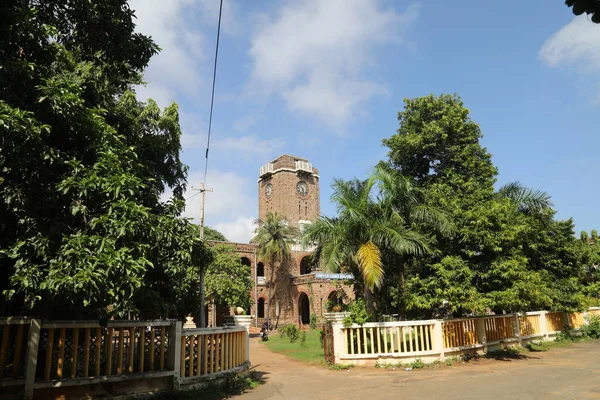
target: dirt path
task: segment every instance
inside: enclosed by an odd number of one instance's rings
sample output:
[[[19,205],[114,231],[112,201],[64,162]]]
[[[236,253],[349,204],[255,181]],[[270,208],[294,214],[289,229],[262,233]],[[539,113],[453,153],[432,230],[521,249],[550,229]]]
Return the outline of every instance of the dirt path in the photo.
[[[424,398],[449,400],[463,399],[600,399],[600,341],[579,343],[541,353],[526,353],[528,357],[518,360],[499,361],[495,360],[480,360],[457,366],[411,371],[368,368],[357,368],[346,371],[333,371],[323,367],[306,365],[269,351],[257,338],[251,338],[251,360],[255,370],[262,373],[265,383],[254,390],[238,397],[245,400],[282,399],[374,400],[407,398],[412,399]]]

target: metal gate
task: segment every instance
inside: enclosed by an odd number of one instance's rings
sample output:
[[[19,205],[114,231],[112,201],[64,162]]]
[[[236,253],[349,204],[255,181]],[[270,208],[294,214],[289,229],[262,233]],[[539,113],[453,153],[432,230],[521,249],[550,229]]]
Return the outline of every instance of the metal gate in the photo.
[[[321,333],[325,360],[329,364],[335,364],[334,344],[333,329],[331,324],[329,323],[324,325]]]

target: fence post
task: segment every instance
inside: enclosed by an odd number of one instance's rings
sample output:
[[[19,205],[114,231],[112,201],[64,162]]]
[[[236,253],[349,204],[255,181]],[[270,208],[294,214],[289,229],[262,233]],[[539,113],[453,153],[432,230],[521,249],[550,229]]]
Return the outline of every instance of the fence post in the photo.
[[[332,332],[334,348],[334,357],[335,357],[334,361],[337,365],[341,363],[341,355],[347,353],[347,349],[345,347],[345,340],[344,333],[342,329],[343,326],[341,322],[332,322]]]
[[[442,320],[436,320],[434,324],[433,331],[433,349],[440,354],[440,360],[443,361],[445,360],[444,346],[444,342],[442,324]]]
[[[41,319],[33,319],[31,321],[28,339],[28,345],[26,355],[25,374],[24,397],[25,399],[29,400],[33,399],[38,355],[39,344],[41,328]]]
[[[568,330],[572,329],[570,322],[569,313],[567,312],[563,312],[561,313],[562,319],[562,326],[567,328]]]
[[[245,338],[245,362],[249,364],[250,362],[250,350],[249,335],[249,331],[247,328],[244,332]]]
[[[520,317],[519,313],[515,313],[514,316],[514,334],[518,341],[520,347],[522,344],[520,328],[520,322],[519,317]]]
[[[544,338],[548,338],[548,333],[547,322],[546,317],[547,311],[542,311],[539,315],[539,321],[540,333],[544,335],[543,336]]]
[[[485,325],[485,317],[477,317],[475,321],[475,325],[478,341],[478,343],[482,345],[483,347],[483,353],[487,353],[488,350],[487,345],[487,339]]]
[[[176,388],[178,384],[178,380],[180,376],[180,372],[181,362],[185,362],[185,360],[181,360],[181,351],[182,329],[182,322],[177,320],[174,324],[169,327],[168,341],[167,358],[167,367],[169,371],[174,371],[174,384]]]

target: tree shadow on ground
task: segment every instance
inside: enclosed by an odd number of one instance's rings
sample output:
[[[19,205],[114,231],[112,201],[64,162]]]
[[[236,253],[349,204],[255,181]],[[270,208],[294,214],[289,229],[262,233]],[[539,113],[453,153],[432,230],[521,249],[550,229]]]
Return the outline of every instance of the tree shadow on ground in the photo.
[[[502,361],[527,360],[525,359],[537,359],[537,357],[533,357],[523,354],[517,349],[508,348],[490,352],[485,355],[484,358]]]

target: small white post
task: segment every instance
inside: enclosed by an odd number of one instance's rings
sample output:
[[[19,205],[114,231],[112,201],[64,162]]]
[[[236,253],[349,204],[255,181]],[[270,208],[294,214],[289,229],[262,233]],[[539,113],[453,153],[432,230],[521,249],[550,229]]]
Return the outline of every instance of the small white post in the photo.
[[[245,360],[249,365],[250,361],[250,349],[249,336],[249,332],[247,328],[245,331]]]
[[[440,360],[443,361],[445,360],[444,345],[443,337],[442,320],[436,320],[434,324],[433,331],[433,350],[440,354]]]
[[[338,364],[342,362],[341,355],[346,353],[347,351],[345,347],[345,340],[342,323],[332,323],[332,333],[333,337],[334,351],[335,363]]]
[[[539,315],[539,321],[540,333],[544,335],[543,336],[544,338],[548,338],[548,334],[549,334],[547,326],[546,314],[549,312],[545,311],[542,311]]]
[[[25,381],[24,392],[24,398],[28,400],[33,399],[34,393],[34,388],[36,371],[38,354],[41,325],[41,319],[34,319],[31,321],[28,339],[28,345],[26,355]]]
[[[478,341],[479,344],[483,345],[483,353],[487,353],[488,350],[487,345],[487,339],[485,325],[485,317],[477,317],[475,325]]]

